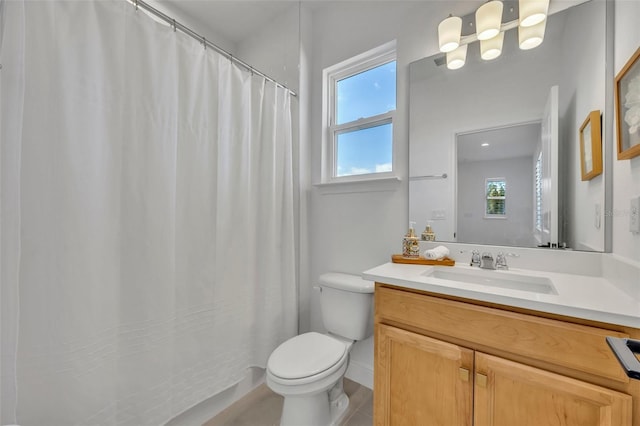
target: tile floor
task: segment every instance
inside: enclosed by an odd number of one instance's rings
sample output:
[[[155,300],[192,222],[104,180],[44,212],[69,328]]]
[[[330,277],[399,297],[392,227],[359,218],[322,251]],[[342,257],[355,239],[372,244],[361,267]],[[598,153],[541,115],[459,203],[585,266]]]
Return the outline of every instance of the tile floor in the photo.
[[[203,426],[278,426],[282,407],[282,397],[272,392],[267,386],[263,384],[204,424]],[[371,426],[373,422],[373,395],[370,389],[348,379],[344,379],[344,389],[350,400],[349,408],[340,426]]]

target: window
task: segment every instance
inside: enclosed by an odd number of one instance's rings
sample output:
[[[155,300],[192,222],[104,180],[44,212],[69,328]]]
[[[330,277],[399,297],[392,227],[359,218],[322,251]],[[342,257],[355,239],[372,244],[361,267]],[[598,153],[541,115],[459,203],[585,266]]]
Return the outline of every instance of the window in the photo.
[[[396,107],[396,64],[395,41],[333,66],[324,70],[324,115],[323,160],[324,164],[322,178],[323,182],[351,181],[375,177],[391,177],[393,170],[393,120]]]
[[[504,178],[490,178],[485,180],[486,207],[485,218],[502,218],[506,216],[506,182]]]

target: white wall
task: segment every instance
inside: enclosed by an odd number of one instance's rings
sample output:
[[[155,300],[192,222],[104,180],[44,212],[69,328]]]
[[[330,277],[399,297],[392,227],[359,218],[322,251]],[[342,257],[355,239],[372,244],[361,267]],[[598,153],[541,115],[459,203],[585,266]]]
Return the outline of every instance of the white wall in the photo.
[[[457,226],[458,240],[467,243],[476,243],[494,245],[533,247],[535,243],[533,232],[533,157],[519,157],[499,160],[463,162],[458,169],[458,214]],[[498,177],[505,178],[506,182],[506,216],[502,218],[485,218],[486,197],[485,179]]]
[[[612,215],[613,219],[613,253],[636,262],[640,262],[640,235],[629,233],[629,215],[630,207],[629,203],[631,197],[640,195],[640,155],[630,160],[613,160],[613,211],[605,213]],[[638,25],[638,16],[640,16],[640,2],[628,0],[616,0],[615,5],[615,21],[614,66],[616,75],[640,46],[640,25]],[[610,143],[616,146],[616,133],[614,125],[614,135],[610,139]],[[614,153],[618,151],[614,147]]]

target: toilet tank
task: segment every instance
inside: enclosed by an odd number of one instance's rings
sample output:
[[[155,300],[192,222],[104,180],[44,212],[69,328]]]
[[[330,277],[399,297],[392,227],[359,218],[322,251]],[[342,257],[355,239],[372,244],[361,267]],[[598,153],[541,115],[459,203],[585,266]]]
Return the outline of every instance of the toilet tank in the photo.
[[[321,297],[320,302],[323,321],[325,327],[330,333],[354,340],[362,340],[372,335],[373,303],[374,282],[363,279],[359,276],[349,274],[332,272],[323,274],[319,277],[319,285],[321,289]]]

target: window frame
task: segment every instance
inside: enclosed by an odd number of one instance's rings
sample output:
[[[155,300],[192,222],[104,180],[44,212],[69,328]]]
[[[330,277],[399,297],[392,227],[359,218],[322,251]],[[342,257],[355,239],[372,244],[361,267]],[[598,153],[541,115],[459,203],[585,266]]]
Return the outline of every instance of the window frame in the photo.
[[[321,179],[321,183],[338,183],[387,179],[396,177],[396,150],[394,120],[397,107],[397,71],[396,75],[396,109],[377,115],[336,125],[336,86],[339,81],[393,61],[397,63],[396,40],[383,45],[348,59],[323,70],[323,130],[322,145],[323,149]],[[337,138],[339,134],[348,133],[352,131],[361,130],[391,123],[392,129],[392,165],[390,171],[352,175],[338,176],[337,165]]]

